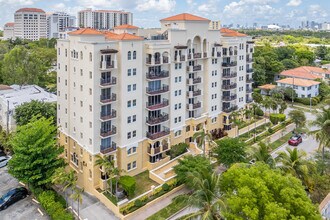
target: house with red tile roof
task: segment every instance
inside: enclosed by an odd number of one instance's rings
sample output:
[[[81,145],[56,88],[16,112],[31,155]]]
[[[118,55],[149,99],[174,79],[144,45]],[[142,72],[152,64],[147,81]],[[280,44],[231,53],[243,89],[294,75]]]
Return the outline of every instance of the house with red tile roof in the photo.
[[[330,70],[325,69],[317,67],[307,66],[302,66],[292,69],[283,71],[278,75],[280,76],[287,77],[291,77],[310,80],[322,79],[326,79],[330,78]]]
[[[276,81],[278,87],[289,87],[294,89],[298,96],[298,98],[314,97],[319,95],[319,86],[320,82],[312,80],[297,78],[286,78]]]

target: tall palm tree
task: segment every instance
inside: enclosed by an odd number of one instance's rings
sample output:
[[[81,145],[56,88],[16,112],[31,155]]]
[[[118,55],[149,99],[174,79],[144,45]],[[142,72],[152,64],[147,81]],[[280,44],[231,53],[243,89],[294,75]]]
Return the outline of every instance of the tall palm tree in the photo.
[[[112,196],[113,193],[112,184],[113,172],[115,167],[114,164],[114,160],[109,160],[109,158],[103,157],[99,156],[101,155],[96,155],[95,167],[96,166],[102,166],[103,169],[106,177],[108,178],[106,182],[106,184],[108,184],[110,185],[110,190]],[[107,185],[106,185],[106,189],[107,189]],[[108,182],[109,180],[109,183]]]
[[[205,172],[196,172],[192,173],[188,173],[187,176],[188,180],[190,180],[192,184],[192,194],[185,197],[185,201],[188,206],[197,208],[200,210],[195,213],[189,214],[183,217],[183,219],[202,219],[215,220],[219,220],[223,218],[222,213],[225,208],[225,205],[221,198],[220,187],[220,175],[215,173]]]
[[[65,190],[64,191],[64,187],[66,184],[68,176],[68,173],[66,172],[64,167],[60,167],[62,168],[58,168],[55,172],[52,179],[52,183],[61,186],[61,191],[64,192],[64,196],[66,201],[66,206],[68,205],[67,196],[67,194]]]
[[[272,101],[270,97],[266,96],[263,101],[262,104],[265,109],[266,112],[268,108],[269,110],[271,107],[271,103]]]
[[[252,158],[256,160],[257,161],[264,162],[264,163],[269,165],[272,169],[275,165],[275,161],[271,154],[270,155],[271,150],[270,146],[262,142],[260,143],[259,143],[258,147],[252,149]]]
[[[322,149],[322,157],[324,161],[324,157],[325,147],[330,147],[330,109],[324,108],[323,107],[321,112],[317,114],[316,119],[317,120],[312,121],[310,125],[315,126],[319,129],[310,132],[319,142],[320,143],[319,148]]]
[[[80,219],[79,213],[80,209],[79,205],[82,204],[82,203],[84,188],[81,188],[81,189],[77,187],[74,188],[74,193],[70,195],[70,198],[75,201],[77,201],[78,208],[77,206],[78,219]]]
[[[208,132],[205,131],[205,129],[202,129],[202,131],[197,132],[193,135],[193,139],[194,141],[197,140],[197,146],[204,151],[203,152],[204,158],[206,155],[206,142],[211,143],[212,141],[212,135]]]
[[[234,122],[235,128],[235,136],[237,137],[239,135],[239,131],[238,127],[241,122],[239,118],[241,114],[240,113],[239,111],[236,111],[232,112],[230,116],[231,116],[232,120],[233,124]]]
[[[77,179],[78,179],[76,175],[76,172],[73,170],[70,171],[70,172],[66,174],[65,181],[65,183],[63,189],[64,193],[67,189],[71,188],[71,194],[73,194],[74,188],[75,187],[77,183]],[[71,206],[72,208],[73,206],[73,200]]]

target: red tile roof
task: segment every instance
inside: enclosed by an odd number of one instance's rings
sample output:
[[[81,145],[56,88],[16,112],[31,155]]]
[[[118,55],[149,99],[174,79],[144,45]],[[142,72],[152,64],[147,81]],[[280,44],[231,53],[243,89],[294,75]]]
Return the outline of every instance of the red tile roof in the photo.
[[[282,79],[275,82],[280,83],[286,84],[300,86],[307,87],[320,84],[321,83],[316,81],[303,79],[297,78],[286,78]]]
[[[102,35],[105,33],[102,33],[102,32],[95,29],[89,28],[82,28],[80,29],[79,29],[75,31],[69,32],[69,35]]]
[[[107,32],[105,35],[107,39],[116,40],[143,40],[143,38],[138,36],[126,33],[120,34],[116,34],[112,32]]]
[[[13,27],[15,23],[13,22],[9,22],[5,24],[5,27]]]
[[[248,35],[240,33],[236,31],[225,28],[221,28],[220,31],[221,35],[225,37],[245,37]]]
[[[182,14],[175,15],[167,18],[161,19],[161,21],[210,21],[210,20],[205,18],[190,14],[186,13],[182,13]]]
[[[277,85],[268,84],[264,84],[266,85],[258,86],[258,88],[266,90],[271,90],[277,87],[275,86]]]
[[[16,11],[17,12],[39,12],[44,13],[46,12],[41,9],[37,8],[22,8]]]
[[[114,29],[138,29],[139,27],[127,24],[123,24],[125,25],[122,25],[114,27]]]
[[[322,74],[330,74],[330,71],[321,68],[308,66],[303,66],[301,67],[295,68],[290,70],[286,70],[280,73],[281,76],[286,76],[300,78],[313,80],[315,79],[319,79],[323,78]]]

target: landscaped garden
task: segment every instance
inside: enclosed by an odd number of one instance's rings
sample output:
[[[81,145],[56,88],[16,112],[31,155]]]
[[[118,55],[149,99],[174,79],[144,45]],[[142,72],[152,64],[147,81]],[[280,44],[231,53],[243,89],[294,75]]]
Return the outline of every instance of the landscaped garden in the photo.
[[[135,197],[144,193],[150,190],[151,190],[151,186],[156,186],[160,185],[158,183],[154,181],[149,178],[149,171],[147,170],[135,176],[134,177],[136,181],[136,188],[134,193],[134,197]]]

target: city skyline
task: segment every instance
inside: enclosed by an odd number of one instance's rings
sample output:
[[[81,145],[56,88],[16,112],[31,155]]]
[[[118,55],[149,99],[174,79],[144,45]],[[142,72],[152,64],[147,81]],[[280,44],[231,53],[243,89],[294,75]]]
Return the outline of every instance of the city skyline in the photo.
[[[206,1],[198,0],[187,0],[183,1],[173,0],[140,0],[136,1],[102,0],[96,0],[92,2],[85,0],[79,1],[75,0],[73,1],[65,0],[59,1],[51,0],[46,2],[37,0],[12,0],[6,1],[0,0],[1,5],[0,12],[2,15],[0,19],[0,26],[3,27],[5,23],[13,21],[13,15],[16,10],[23,7],[35,7],[40,8],[48,12],[62,11],[77,16],[78,11],[88,8],[116,10],[125,10],[133,13],[133,19],[134,25],[141,27],[159,27],[158,19],[159,20],[170,15],[188,11],[194,14],[206,17],[213,20],[221,20],[221,24],[239,24],[243,26],[252,26],[254,22],[260,25],[264,25],[276,23],[296,27],[300,26],[302,21],[330,22],[330,14],[326,11],[330,11],[330,5],[324,0],[320,0],[316,2],[311,0],[238,0],[234,1],[228,0],[210,0]]]

